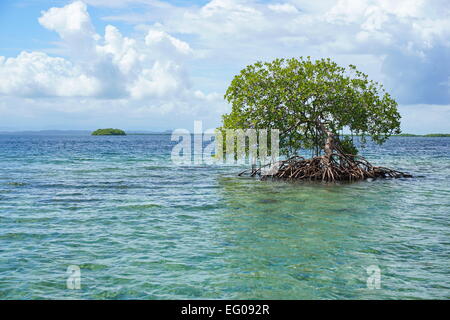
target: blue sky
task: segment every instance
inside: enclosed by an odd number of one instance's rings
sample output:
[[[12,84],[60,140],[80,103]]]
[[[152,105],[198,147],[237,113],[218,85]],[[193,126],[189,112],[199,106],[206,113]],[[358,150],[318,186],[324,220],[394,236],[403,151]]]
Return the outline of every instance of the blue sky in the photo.
[[[191,128],[194,120],[204,120],[204,127],[215,127],[220,123],[221,115],[231,108],[223,101],[223,95],[232,77],[248,64],[261,60],[270,60],[277,57],[311,56],[315,58],[329,57],[343,65],[354,64],[373,79],[382,82],[399,103],[403,131],[414,133],[450,132],[450,3],[445,0],[336,0],[309,1],[305,0],[260,1],[252,0],[173,1],[147,0],[100,0],[68,1],[18,0],[0,2],[0,130],[87,129],[102,127],[116,127],[132,130],[163,130],[175,128]]]

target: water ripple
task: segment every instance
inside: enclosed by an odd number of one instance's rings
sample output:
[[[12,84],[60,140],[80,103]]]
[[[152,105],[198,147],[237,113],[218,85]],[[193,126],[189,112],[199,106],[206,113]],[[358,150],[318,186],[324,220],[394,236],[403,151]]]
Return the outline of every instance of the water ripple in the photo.
[[[167,135],[113,137],[70,136],[0,136],[0,299],[187,299],[194,298],[217,299],[384,299],[403,298],[408,299],[449,298],[450,224],[450,138],[392,138],[383,147],[370,144],[362,153],[375,163],[410,172],[416,176],[412,179],[382,180],[340,185],[259,181],[235,176],[239,167],[177,167],[169,162],[172,143]],[[82,290],[66,290],[67,269],[68,265],[79,265],[82,277]],[[377,265],[382,273],[381,290],[368,290],[366,267]]]

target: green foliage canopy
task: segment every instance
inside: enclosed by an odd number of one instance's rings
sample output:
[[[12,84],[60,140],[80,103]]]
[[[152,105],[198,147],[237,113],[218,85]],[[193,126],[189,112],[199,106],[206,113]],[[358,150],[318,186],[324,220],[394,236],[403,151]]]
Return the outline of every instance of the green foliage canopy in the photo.
[[[91,135],[126,135],[126,134],[123,130],[119,129],[108,128],[104,129],[98,129],[91,133]]]
[[[300,149],[312,149],[319,153],[323,150],[324,138],[321,124],[337,136],[345,128],[350,130],[352,134],[362,136],[363,142],[368,135],[378,144],[383,143],[390,135],[400,133],[400,115],[397,110],[397,103],[378,83],[368,79],[367,75],[357,70],[352,64],[347,69],[339,66],[328,58],[314,61],[308,58],[277,59],[271,62],[259,62],[248,66],[235,76],[225,94],[225,98],[232,106],[232,112],[223,116],[223,129],[280,129],[280,152],[287,155],[295,153]],[[353,144],[346,140],[347,149],[354,149]]]

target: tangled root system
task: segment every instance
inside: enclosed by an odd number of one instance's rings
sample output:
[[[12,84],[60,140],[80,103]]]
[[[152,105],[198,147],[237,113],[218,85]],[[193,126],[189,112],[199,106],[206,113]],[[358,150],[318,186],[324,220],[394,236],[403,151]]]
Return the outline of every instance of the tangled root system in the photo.
[[[301,180],[320,181],[332,182],[337,181],[356,181],[371,178],[375,179],[380,178],[409,178],[413,175],[384,167],[375,166],[361,156],[334,153],[328,156],[318,156],[308,159],[298,156],[294,156],[286,160],[279,161],[274,164],[265,165],[258,168],[247,169],[239,174],[241,176],[246,174],[252,176],[260,176],[262,180],[271,179],[279,179],[291,181]]]

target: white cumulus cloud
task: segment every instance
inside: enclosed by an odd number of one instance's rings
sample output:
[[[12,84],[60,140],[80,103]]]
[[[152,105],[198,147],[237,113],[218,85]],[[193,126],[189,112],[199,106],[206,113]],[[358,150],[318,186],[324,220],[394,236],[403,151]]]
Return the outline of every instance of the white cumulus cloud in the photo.
[[[275,4],[269,4],[268,7],[270,10],[281,13],[297,13],[299,12],[297,8],[293,5],[289,3],[279,3]]]
[[[143,99],[170,100],[175,96],[180,99],[196,98],[195,90],[191,90],[191,85],[185,66],[186,61],[192,56],[193,51],[189,44],[161,30],[151,29],[140,38],[131,38],[123,36],[117,28],[107,24],[103,35],[99,35],[95,31],[88,12],[86,4],[79,0],[60,8],[52,8],[42,13],[39,23],[47,29],[57,32],[67,53],[67,57],[51,57],[42,52],[22,52],[16,57],[6,59],[5,57],[0,58],[0,94],[27,97],[84,97],[114,99]]]
[[[236,65],[235,74],[242,67],[257,60],[269,60],[276,57],[311,56],[315,58],[329,57],[344,65],[355,64],[375,80],[382,81],[401,103],[419,103],[448,104],[450,100],[450,93],[446,85],[450,68],[450,6],[447,0],[426,1],[422,0],[348,0],[307,2],[303,0],[290,0],[266,4],[261,1],[251,0],[213,0],[200,7],[193,7],[188,10],[169,10],[157,20],[166,31],[194,35],[198,40],[198,46],[211,61],[232,61]]]
[[[62,58],[58,58],[50,57],[46,54],[41,52],[22,52],[17,57],[5,59],[4,57],[0,57],[0,93],[7,95],[11,95],[27,97],[46,96],[58,96],[62,97],[73,96],[91,96],[98,93],[101,85],[97,79],[86,74],[79,68],[75,66],[69,61]]]

